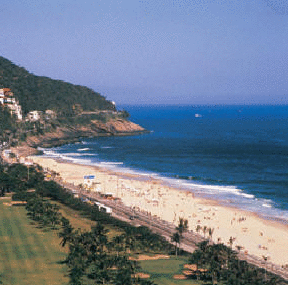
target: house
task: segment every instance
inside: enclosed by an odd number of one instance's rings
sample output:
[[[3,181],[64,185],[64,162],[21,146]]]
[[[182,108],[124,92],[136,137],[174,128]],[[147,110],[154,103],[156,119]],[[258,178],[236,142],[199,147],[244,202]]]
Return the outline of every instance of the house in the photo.
[[[42,113],[41,111],[33,110],[35,111],[31,111],[27,114],[26,119],[27,121],[34,122],[40,120]]]
[[[0,104],[3,106],[7,107],[10,111],[11,115],[16,115],[17,120],[21,121],[23,117],[22,114],[22,110],[21,106],[14,96],[13,92],[8,88],[3,88],[1,89],[0,90]]]
[[[56,119],[57,117],[56,112],[52,110],[46,110],[45,113],[45,119],[48,120]]]
[[[22,121],[23,118],[22,113],[22,109],[20,105],[19,106],[18,102],[17,102],[10,104],[9,107],[12,113],[16,115],[16,118],[20,121]]]

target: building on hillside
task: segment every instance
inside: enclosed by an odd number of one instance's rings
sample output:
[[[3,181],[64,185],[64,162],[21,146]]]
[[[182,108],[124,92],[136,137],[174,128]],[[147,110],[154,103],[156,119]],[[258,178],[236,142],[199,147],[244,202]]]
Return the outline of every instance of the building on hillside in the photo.
[[[22,121],[23,118],[22,113],[22,109],[20,105],[19,106],[18,102],[14,103],[6,106],[8,106],[8,107],[11,111],[11,113],[16,115],[17,120]]]
[[[0,89],[0,105],[7,107],[10,111],[11,115],[15,114],[14,115],[16,116],[17,120],[22,121],[23,116],[22,115],[22,110],[21,106],[14,96],[13,92],[8,88],[4,88]]]
[[[48,120],[56,119],[57,117],[56,112],[52,110],[46,110],[45,113],[45,119]]]
[[[5,96],[3,90],[4,89],[0,89],[0,104],[3,105],[4,105],[4,100]]]
[[[34,122],[40,120],[42,115],[42,112],[41,111],[33,110],[35,111],[31,111],[27,114],[26,119],[26,121]]]

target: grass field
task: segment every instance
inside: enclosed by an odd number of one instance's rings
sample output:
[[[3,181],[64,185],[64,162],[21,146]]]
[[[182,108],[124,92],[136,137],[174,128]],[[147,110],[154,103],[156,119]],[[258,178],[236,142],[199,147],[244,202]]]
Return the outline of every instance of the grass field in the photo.
[[[67,267],[59,263],[65,259],[66,254],[64,249],[59,245],[60,240],[57,236],[56,232],[50,231],[44,231],[31,224],[31,220],[26,215],[26,211],[24,207],[13,207],[4,205],[4,203],[10,201],[2,198],[0,201],[0,272],[1,276],[0,279],[5,285],[52,285],[56,284],[59,285],[68,283],[68,278],[64,276],[67,274]]]
[[[68,219],[73,227],[73,228],[77,229],[81,229],[83,231],[90,231],[92,226],[96,225],[96,221],[92,221],[88,218],[82,216],[80,212],[72,209],[56,201],[51,200],[51,203],[56,204],[59,206],[59,210],[62,215],[63,216]],[[105,225],[105,228],[109,230],[108,235],[109,240],[112,240],[113,237],[121,234],[125,232],[123,231],[122,231],[118,228],[116,228],[110,225]]]
[[[169,259],[161,260],[157,260],[141,261],[140,264],[142,268],[142,272],[150,274],[150,280],[153,280],[156,284],[161,285],[197,285],[204,284],[200,281],[188,280],[177,280],[173,279],[173,275],[178,274],[182,274],[183,269],[183,265],[188,262],[188,259],[184,257],[180,257],[176,258],[172,257]]]
[[[8,206],[4,204],[9,202],[9,199],[0,199],[0,279],[4,285],[61,285],[68,284],[67,270],[66,266],[61,264],[67,254],[66,249],[59,246],[60,240],[57,236],[57,232],[44,230],[39,228],[27,217],[25,207]],[[183,257],[173,258],[166,260],[157,260],[141,261],[142,271],[151,275],[150,279],[159,285],[186,285],[201,284],[203,283],[191,280],[173,280],[173,274],[182,274],[183,266],[187,262],[187,258]],[[57,203],[60,207],[61,214],[69,219],[74,228],[80,228],[85,231],[90,229],[95,223],[77,213],[69,208]],[[111,236],[119,234],[119,230],[111,227],[110,232]]]

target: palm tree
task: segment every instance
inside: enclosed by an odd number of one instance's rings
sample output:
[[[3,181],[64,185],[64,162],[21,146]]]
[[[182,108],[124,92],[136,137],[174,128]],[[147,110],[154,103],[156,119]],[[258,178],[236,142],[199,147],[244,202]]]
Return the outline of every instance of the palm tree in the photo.
[[[65,246],[67,242],[70,243],[74,239],[76,231],[75,233],[74,230],[69,221],[69,220],[64,217],[63,216],[61,220],[62,226],[62,231],[57,235],[62,239],[60,243],[62,246],[63,247]]]
[[[188,230],[188,220],[183,218],[179,218],[179,223],[177,227],[176,228],[176,229],[179,233],[181,237],[182,235],[182,234]]]
[[[238,252],[238,270],[240,270],[240,261],[239,257],[240,253],[243,248],[243,246],[237,245],[236,244],[236,248]]]
[[[179,233],[180,232],[177,232],[172,235],[171,240],[173,242],[175,242],[175,252],[177,258],[177,253],[178,243],[180,248],[180,243],[181,237]]]
[[[188,221],[187,219],[179,218],[179,223],[177,227],[176,228],[177,232],[173,234],[171,238],[172,242],[175,242],[175,247],[176,257],[177,255],[177,246],[179,243],[179,249],[180,247],[181,240],[183,236],[183,233],[187,231],[188,229]]]
[[[204,226],[202,229],[204,236],[204,238],[206,238],[207,226]]]
[[[267,281],[267,266],[268,256],[266,256],[262,255],[262,257],[265,263],[265,281]]]
[[[118,235],[113,238],[112,245],[115,249],[117,253],[117,257],[118,257],[120,252],[124,250],[124,236],[122,235]]]
[[[209,228],[208,231],[210,241],[212,241],[212,236],[214,231],[214,227],[213,229]]]
[[[114,264],[117,268],[117,272],[115,276],[113,282],[114,280],[113,284],[118,285],[133,285],[136,280],[138,285],[138,278],[135,277],[135,273],[140,269],[140,267],[136,261],[130,261],[126,255],[123,256],[120,256],[115,258],[115,262]]]

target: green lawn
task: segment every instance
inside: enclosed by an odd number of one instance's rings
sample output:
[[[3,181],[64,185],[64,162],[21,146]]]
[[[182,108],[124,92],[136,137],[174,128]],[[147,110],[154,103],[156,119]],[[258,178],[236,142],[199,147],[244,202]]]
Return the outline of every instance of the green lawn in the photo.
[[[150,274],[150,280],[153,280],[156,284],[161,285],[191,285],[195,284],[199,285],[204,283],[191,280],[177,280],[173,279],[173,274],[182,274],[183,269],[183,265],[188,262],[187,258],[183,257],[176,258],[172,256],[170,259],[164,260],[155,260],[141,261],[140,263],[142,268],[142,272]]]
[[[67,269],[65,265],[59,263],[65,259],[67,249],[62,248],[59,244],[60,240],[57,236],[57,232],[40,229],[27,217],[25,207],[7,206],[2,203],[9,202],[7,199],[0,199],[0,279],[4,285],[61,285],[68,284]],[[159,285],[199,285],[203,283],[192,280],[173,280],[173,274],[182,274],[183,266],[187,262],[187,258],[183,257],[171,257],[171,259],[165,260],[158,260],[140,261],[142,271],[151,275],[150,279]],[[84,230],[89,230],[94,223],[80,215],[76,212],[58,203],[63,215],[70,220],[74,227]],[[117,229],[110,228],[112,235],[119,233]]]
[[[59,245],[60,240],[57,236],[56,232],[52,231],[44,231],[31,224],[31,220],[26,215],[25,207],[7,206],[2,203],[10,201],[2,198],[0,201],[0,272],[1,276],[0,279],[4,284],[11,285],[40,285],[67,284],[68,282],[66,266],[59,263],[65,259],[66,254],[64,249]]]
[[[90,231],[92,226],[96,225],[96,221],[92,221],[88,218],[81,215],[80,211],[75,210],[68,207],[59,202],[52,200],[50,202],[59,206],[59,210],[62,215],[63,216],[69,220],[72,226],[76,229],[80,229],[83,231]],[[109,230],[108,235],[109,240],[112,240],[114,236],[119,235],[120,235],[125,232],[124,231],[118,228],[114,227],[110,225],[105,225],[105,228]]]

